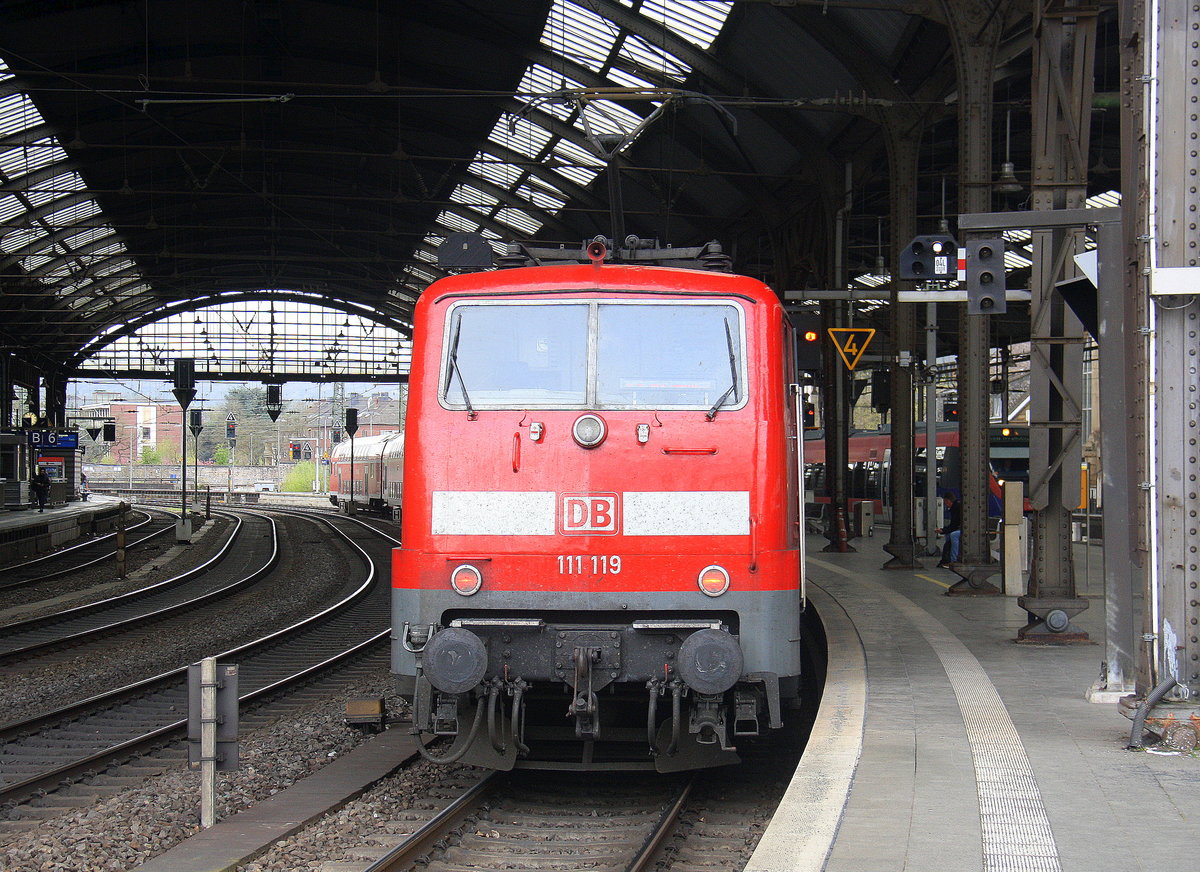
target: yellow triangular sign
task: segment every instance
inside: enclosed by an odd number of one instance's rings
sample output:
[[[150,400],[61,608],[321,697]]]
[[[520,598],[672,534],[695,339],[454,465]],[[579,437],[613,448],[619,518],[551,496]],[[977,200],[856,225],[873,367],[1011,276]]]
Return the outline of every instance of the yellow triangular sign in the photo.
[[[845,364],[848,370],[853,371],[876,332],[874,328],[828,328],[828,333]]]

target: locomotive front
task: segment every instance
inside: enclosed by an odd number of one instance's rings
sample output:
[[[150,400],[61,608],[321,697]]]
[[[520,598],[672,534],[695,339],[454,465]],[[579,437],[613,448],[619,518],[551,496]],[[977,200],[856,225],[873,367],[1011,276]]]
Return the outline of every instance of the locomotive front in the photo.
[[[775,295],[752,279],[700,271],[599,265],[528,268],[444,279],[425,291],[417,305],[406,439],[403,546],[395,551],[393,668],[420,732],[455,737],[444,758],[495,768],[655,768],[666,771],[736,762],[736,742],[782,725],[781,710],[796,693],[801,661],[797,423],[788,399],[787,325]]]

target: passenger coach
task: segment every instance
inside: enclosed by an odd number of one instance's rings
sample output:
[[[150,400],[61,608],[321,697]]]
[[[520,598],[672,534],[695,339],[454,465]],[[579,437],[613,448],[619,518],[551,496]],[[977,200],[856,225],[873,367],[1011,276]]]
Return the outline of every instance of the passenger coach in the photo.
[[[753,279],[702,270],[604,264],[604,247],[590,245],[591,263],[521,268],[450,277],[431,285],[417,302],[404,464],[403,546],[395,551],[393,669],[412,704],[416,730],[455,739],[444,757],[494,768],[693,768],[735,762],[737,744],[782,725],[782,710],[796,695],[801,668],[802,556],[799,523],[800,476],[792,330],[773,291]]]

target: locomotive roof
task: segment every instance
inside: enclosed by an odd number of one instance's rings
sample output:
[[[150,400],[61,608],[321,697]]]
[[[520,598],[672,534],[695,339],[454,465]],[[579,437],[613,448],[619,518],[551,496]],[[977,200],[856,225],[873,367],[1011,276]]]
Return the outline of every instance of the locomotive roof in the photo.
[[[474,297],[552,293],[629,292],[651,294],[658,293],[721,297],[736,296],[755,303],[780,301],[774,291],[757,279],[741,275],[697,269],[621,264],[587,265],[569,264],[527,267],[471,273],[445,278],[430,286],[422,296],[421,301],[439,302],[449,297]]]

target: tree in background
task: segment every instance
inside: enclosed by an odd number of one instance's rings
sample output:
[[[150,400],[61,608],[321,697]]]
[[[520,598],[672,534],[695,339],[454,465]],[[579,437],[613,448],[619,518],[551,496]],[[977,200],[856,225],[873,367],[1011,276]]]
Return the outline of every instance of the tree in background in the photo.
[[[316,473],[316,469],[314,463],[310,461],[303,461],[296,464],[288,473],[283,480],[281,490],[285,492],[311,492]]]
[[[139,461],[142,465],[161,465],[163,461],[160,450],[151,446],[147,445],[142,447],[141,455]]]
[[[225,444],[221,444],[216,447],[212,454],[212,462],[218,465],[229,465],[231,458],[229,447]]]

